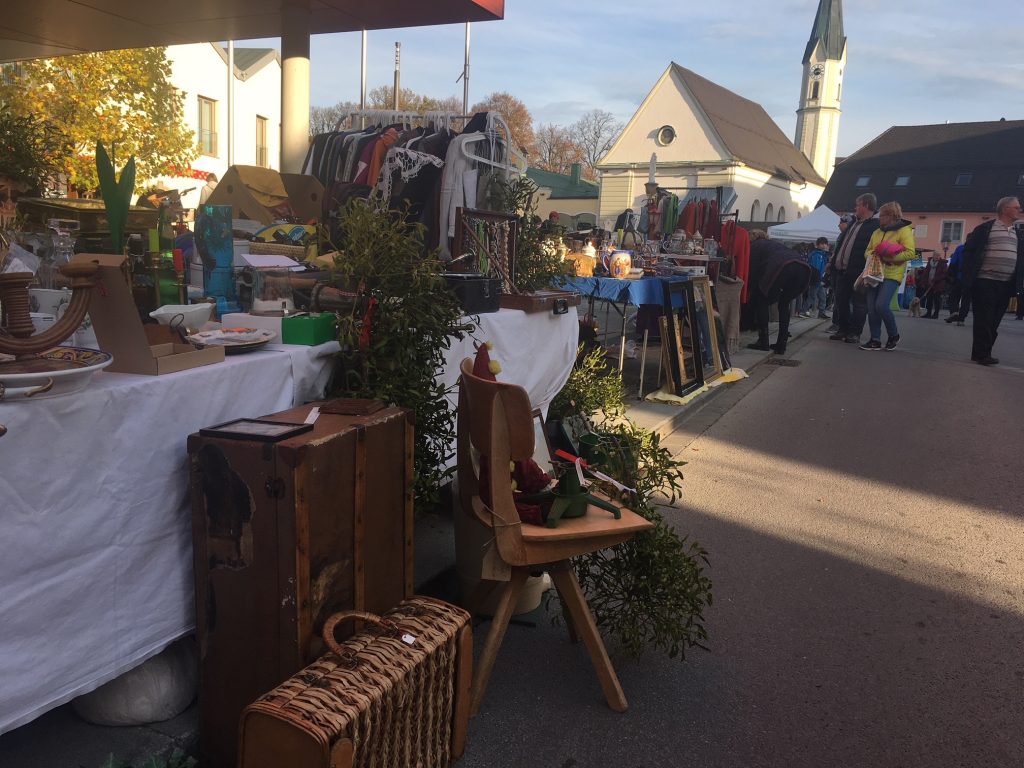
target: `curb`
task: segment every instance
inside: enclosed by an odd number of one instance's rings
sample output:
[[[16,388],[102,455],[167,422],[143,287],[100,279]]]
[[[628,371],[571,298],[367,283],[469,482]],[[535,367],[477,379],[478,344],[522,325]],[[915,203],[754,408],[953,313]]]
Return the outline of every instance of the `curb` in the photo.
[[[685,421],[692,417],[713,401],[719,394],[728,390],[727,385],[712,388],[701,394],[687,405],[676,408],[676,412],[651,427],[651,431],[657,433],[662,440],[667,439],[671,434],[680,429]],[[801,324],[800,329],[793,329],[789,344],[820,327],[827,320],[814,318],[812,324]],[[775,356],[773,352],[760,352],[757,358],[747,365],[744,369],[748,374],[762,363]],[[625,416],[629,418],[628,408]]]

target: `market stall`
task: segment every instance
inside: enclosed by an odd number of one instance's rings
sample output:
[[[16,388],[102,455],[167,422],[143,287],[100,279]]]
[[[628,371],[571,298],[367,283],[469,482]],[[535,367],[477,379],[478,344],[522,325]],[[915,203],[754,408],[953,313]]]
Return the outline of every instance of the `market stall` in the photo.
[[[0,419],[9,431],[0,441],[0,490],[6,555],[0,559],[0,603],[3,607],[4,630],[0,635],[0,679],[4,680],[4,695],[0,699],[0,733],[12,729],[136,666],[194,627],[191,530],[185,438],[200,428],[238,418],[272,413],[323,396],[337,342],[315,347],[280,345],[226,359],[222,362],[156,377],[102,372],[80,393],[30,402],[0,402]]]

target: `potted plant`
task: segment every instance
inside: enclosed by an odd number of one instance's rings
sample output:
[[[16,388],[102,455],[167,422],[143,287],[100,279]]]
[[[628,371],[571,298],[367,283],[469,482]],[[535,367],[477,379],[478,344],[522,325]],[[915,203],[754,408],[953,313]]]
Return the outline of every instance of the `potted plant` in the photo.
[[[585,418],[594,428],[592,460],[596,468],[635,490],[621,494],[613,488],[606,489],[632,510],[654,523],[654,529],[641,533],[614,548],[596,552],[574,559],[575,571],[599,627],[629,655],[638,656],[650,646],[673,657],[684,657],[688,647],[703,647],[707,636],[703,611],[712,604],[711,582],[705,571],[707,553],[698,543],[676,533],[658,509],[664,498],[670,505],[680,497],[683,483],[682,465],[660,442],[659,435],[636,426],[624,418],[624,393],[621,381],[607,366],[600,350],[581,357],[564,387],[551,404],[549,412],[554,419],[576,416]]]

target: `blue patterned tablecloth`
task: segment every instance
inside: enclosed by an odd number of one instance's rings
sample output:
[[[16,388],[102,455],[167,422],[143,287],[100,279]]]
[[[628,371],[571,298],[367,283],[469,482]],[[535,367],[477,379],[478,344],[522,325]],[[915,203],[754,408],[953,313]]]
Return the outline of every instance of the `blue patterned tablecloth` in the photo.
[[[688,280],[688,276],[658,277],[646,277],[638,279],[621,279],[602,277],[586,277],[566,276],[562,284],[565,289],[575,291],[585,296],[638,306],[642,304],[655,304],[661,306],[664,300],[663,287],[664,282],[682,282]],[[677,294],[674,298],[674,305],[683,306],[683,294]]]

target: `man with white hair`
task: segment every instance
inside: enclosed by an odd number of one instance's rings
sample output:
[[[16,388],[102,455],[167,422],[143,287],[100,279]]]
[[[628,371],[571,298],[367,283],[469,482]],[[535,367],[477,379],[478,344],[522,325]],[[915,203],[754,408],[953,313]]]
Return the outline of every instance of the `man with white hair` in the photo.
[[[1024,287],[1024,239],[1014,226],[1021,213],[1021,204],[1016,196],[1000,198],[996,207],[997,217],[978,226],[968,235],[963,251],[965,288],[971,291],[974,319],[973,332],[972,361],[985,366],[997,365],[999,361],[991,355],[1000,322],[1008,307],[1010,298]]]

